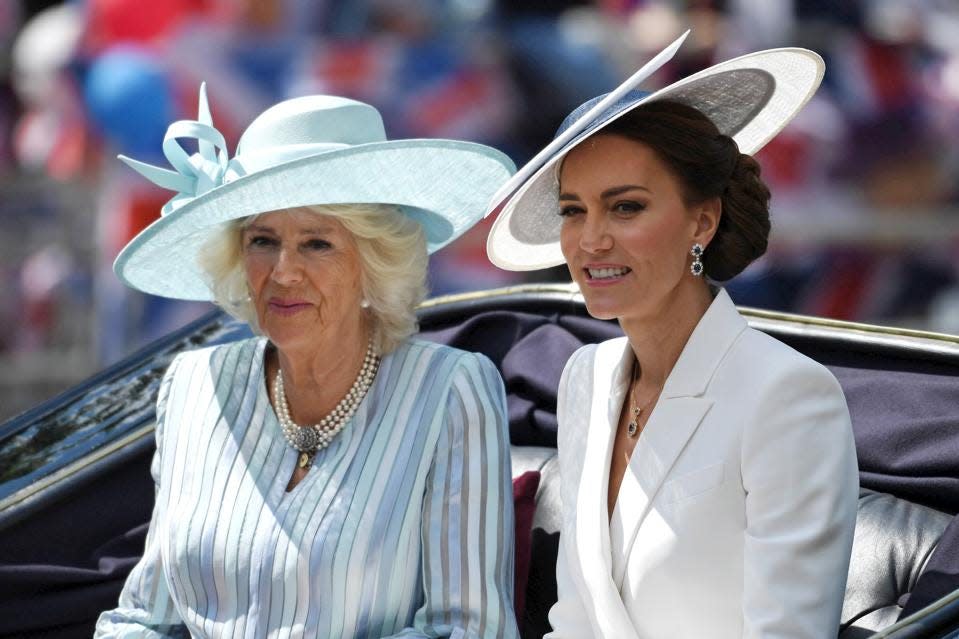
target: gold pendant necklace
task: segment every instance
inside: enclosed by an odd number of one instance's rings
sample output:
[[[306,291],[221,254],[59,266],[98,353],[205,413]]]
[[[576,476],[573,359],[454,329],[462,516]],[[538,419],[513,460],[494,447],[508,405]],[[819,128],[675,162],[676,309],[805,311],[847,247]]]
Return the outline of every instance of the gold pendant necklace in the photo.
[[[638,432],[638,420],[642,412],[641,408],[633,406],[631,410],[632,414],[632,419],[629,421],[627,429],[627,435],[631,438],[635,437]],[[631,394],[631,405],[632,403],[632,392]]]
[[[630,414],[630,419],[627,425],[627,434],[629,438],[635,438],[640,433],[639,421],[644,411],[650,407],[658,396],[658,392],[653,395],[643,406],[637,406],[635,399],[635,387],[637,380],[638,361],[634,358],[630,380],[630,390],[629,394],[630,402],[629,408]]]

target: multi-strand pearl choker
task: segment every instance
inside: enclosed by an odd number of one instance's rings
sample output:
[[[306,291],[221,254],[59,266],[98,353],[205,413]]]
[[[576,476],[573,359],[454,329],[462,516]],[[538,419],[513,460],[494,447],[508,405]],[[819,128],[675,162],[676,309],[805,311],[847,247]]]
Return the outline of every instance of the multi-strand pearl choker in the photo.
[[[379,356],[375,354],[373,340],[371,336],[359,374],[347,393],[327,416],[316,424],[301,427],[292,421],[285,392],[282,371],[278,369],[273,388],[278,420],[286,439],[291,446],[300,452],[298,464],[300,468],[309,468],[316,453],[329,445],[333,439],[345,426],[355,412],[371,386],[377,372],[380,360]]]

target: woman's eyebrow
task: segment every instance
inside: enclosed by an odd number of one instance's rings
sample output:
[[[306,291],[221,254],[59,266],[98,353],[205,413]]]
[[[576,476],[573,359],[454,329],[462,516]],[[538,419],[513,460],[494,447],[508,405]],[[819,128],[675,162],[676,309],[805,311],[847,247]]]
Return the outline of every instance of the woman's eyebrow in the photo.
[[[323,226],[301,229],[297,231],[298,235],[329,235],[332,231],[332,227],[321,227]],[[243,231],[262,232],[276,234],[275,228],[267,225],[254,224],[244,227]]]
[[[621,186],[613,187],[606,190],[601,193],[601,199],[607,199],[634,190],[641,190],[650,193],[651,191],[646,187],[639,185],[623,185]]]
[[[607,199],[634,190],[640,190],[651,193],[649,189],[640,185],[623,185],[621,186],[612,187],[603,191],[600,195],[600,199]],[[581,201],[581,199],[576,193],[560,193],[558,200],[564,200]]]

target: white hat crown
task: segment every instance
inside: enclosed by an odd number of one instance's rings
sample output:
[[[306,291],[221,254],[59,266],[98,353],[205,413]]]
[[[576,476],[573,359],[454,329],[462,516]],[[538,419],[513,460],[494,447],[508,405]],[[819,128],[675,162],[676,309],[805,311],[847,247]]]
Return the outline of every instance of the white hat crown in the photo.
[[[236,177],[245,175],[303,157],[363,144],[383,142],[387,139],[382,119],[377,110],[368,104],[337,96],[316,95],[291,99],[280,103],[265,111],[252,122],[240,138],[235,158],[231,161]]]

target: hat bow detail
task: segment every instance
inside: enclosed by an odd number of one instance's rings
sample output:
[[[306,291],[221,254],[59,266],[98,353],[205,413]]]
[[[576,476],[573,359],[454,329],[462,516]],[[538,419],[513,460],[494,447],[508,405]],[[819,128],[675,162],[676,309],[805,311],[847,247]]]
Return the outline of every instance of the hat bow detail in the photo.
[[[161,208],[161,215],[165,216],[209,191],[235,179],[237,172],[231,169],[225,137],[212,125],[212,118],[208,103],[205,82],[200,86],[199,97],[198,120],[178,120],[168,127],[162,146],[164,155],[175,171],[155,166],[121,155],[119,159],[152,182],[165,189],[177,191],[176,195]],[[186,138],[196,139],[198,143],[198,152],[189,155],[179,141]]]

